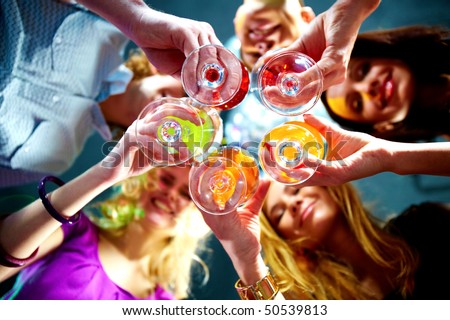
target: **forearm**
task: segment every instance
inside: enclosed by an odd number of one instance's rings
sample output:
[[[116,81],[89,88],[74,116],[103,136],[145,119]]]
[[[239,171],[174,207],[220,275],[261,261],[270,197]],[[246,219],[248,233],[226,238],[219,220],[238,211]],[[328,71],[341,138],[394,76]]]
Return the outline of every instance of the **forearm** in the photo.
[[[400,175],[411,174],[424,174],[435,175],[450,176],[450,142],[420,143],[397,143],[393,142],[387,147],[390,152],[389,167],[387,171],[390,171]]]
[[[0,226],[0,243],[2,247],[6,252],[15,257],[21,259],[27,257],[54,232],[61,224],[57,221],[47,212],[40,199],[39,199],[26,207],[11,215],[2,220]],[[96,165],[80,176],[74,179],[63,186],[57,188],[50,194],[49,199],[52,205],[63,217],[68,218],[74,215],[95,197],[110,186],[116,182],[109,178],[109,170]]]
[[[78,2],[82,4],[88,8],[113,24],[132,40],[136,40],[133,33],[134,25],[138,25],[139,21],[145,12],[155,11],[150,8],[147,5],[143,0],[117,0],[113,1],[107,0],[79,0]]]
[[[254,261],[249,262],[244,260],[231,257],[232,262],[237,274],[244,285],[251,285],[255,283],[265,277],[267,273],[267,268],[260,254],[256,259],[250,259]]]

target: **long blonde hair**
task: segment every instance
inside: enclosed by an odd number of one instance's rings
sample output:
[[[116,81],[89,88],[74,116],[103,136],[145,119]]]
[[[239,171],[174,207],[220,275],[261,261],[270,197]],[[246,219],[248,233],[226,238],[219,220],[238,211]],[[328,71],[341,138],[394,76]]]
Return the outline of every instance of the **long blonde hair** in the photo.
[[[209,274],[207,266],[197,254],[203,244],[202,240],[206,238],[209,230],[195,205],[191,202],[177,218],[176,226],[172,236],[169,235],[154,247],[151,251],[148,268],[151,282],[154,290],[157,285],[174,294],[177,299],[188,298],[191,281],[191,273],[198,264],[202,269],[206,282]],[[156,189],[157,178],[154,169],[140,176],[129,178],[114,187],[112,196],[105,200],[96,202],[86,208],[85,212],[92,222],[101,228],[102,232],[106,232],[114,236],[122,235],[131,221],[144,218],[144,212],[140,205],[141,194]]]
[[[280,237],[272,227],[263,211],[261,215],[261,242],[266,262],[276,275],[281,290],[287,298],[298,299],[374,299],[373,295],[362,286],[349,265],[324,252],[306,252],[302,255],[298,255],[298,247],[304,239],[299,239],[294,242],[290,242]],[[393,270],[398,270],[395,284],[399,291],[404,297],[413,290],[414,282],[413,276],[418,264],[416,255],[404,240],[390,235],[381,229],[381,222],[366,211],[356,191],[350,183],[335,187],[326,187],[327,191],[339,206],[357,240],[365,251],[379,266]]]

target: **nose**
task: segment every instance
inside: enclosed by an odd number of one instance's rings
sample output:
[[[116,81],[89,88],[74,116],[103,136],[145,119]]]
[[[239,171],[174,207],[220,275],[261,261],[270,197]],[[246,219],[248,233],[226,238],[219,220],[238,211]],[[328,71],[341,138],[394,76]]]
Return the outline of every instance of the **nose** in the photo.
[[[258,52],[260,55],[264,55],[267,51],[271,50],[274,45],[274,42],[272,41],[263,41],[256,43],[256,45],[255,46],[258,51]]]
[[[297,215],[299,213],[302,201],[300,200],[294,200],[296,201],[292,201],[289,207],[289,213],[293,216]]]
[[[180,196],[176,190],[170,190],[166,192],[166,196],[169,201],[169,205],[171,209],[171,210],[176,212],[180,206],[179,200],[180,198]]]
[[[378,98],[380,95],[380,82],[377,78],[372,80],[368,80],[364,82],[358,84],[357,92],[358,91],[359,91],[366,94],[369,98],[374,99]]]

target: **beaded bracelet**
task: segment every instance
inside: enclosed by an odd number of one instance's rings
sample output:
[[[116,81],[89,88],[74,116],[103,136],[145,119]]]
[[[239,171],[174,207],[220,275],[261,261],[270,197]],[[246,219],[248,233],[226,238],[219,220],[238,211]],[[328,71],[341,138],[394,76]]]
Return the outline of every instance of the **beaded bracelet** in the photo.
[[[76,224],[79,220],[81,215],[81,211],[78,212],[73,216],[68,219],[64,217],[53,207],[48,198],[48,195],[45,189],[45,185],[47,181],[51,181],[60,186],[64,185],[64,182],[56,177],[52,176],[46,176],[39,181],[38,188],[38,192],[44,206],[50,215],[56,220],[63,224]]]
[[[0,265],[1,265],[12,268],[22,267],[23,266],[32,260],[37,254],[39,247],[28,257],[23,259],[16,258],[7,253],[0,245]]]

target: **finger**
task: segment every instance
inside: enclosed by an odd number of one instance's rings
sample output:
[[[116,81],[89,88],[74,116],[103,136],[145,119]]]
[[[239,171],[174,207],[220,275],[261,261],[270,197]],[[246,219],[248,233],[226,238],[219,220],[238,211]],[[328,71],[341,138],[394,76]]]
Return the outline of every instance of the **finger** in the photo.
[[[221,46],[223,46],[223,44],[219,39],[214,32],[213,32],[209,34],[209,39],[210,43]]]
[[[305,53],[307,52],[307,48],[304,41],[305,37],[305,35],[304,33],[301,37],[296,40],[286,48],[286,50],[290,50],[297,51]]]
[[[176,106],[168,105],[167,106],[163,105],[163,108],[154,113],[150,118],[145,120],[152,122],[157,122],[167,117],[174,117],[186,120],[196,125],[201,125],[203,121],[202,120],[195,111],[188,108],[180,108]]]
[[[333,186],[340,185],[346,182],[350,181],[348,176],[347,171],[334,161],[330,162],[324,162],[319,166],[314,174],[310,178],[303,182],[295,185],[295,187],[300,188],[310,186]]]
[[[205,32],[201,32],[198,36],[198,44],[199,48],[201,46],[210,44],[210,39],[209,34]]]
[[[343,131],[334,124],[328,120],[324,118],[316,116],[312,114],[304,114],[303,117],[304,121],[316,129],[317,129],[324,137],[326,132],[332,131],[336,131],[338,132]]]
[[[345,79],[346,73],[346,65],[334,58],[327,57],[324,52],[324,56],[317,62],[317,65],[322,72],[323,80],[324,90],[328,89],[330,86],[341,83]]]
[[[260,180],[260,182],[257,190],[253,197],[247,201],[244,207],[257,216],[261,210],[264,203],[265,198],[269,189],[270,185],[271,184],[269,180]]]
[[[200,46],[199,41],[200,43],[200,36],[201,34],[194,31],[193,32],[189,32],[189,34],[185,39],[182,50],[186,58],[187,56],[188,58],[189,54],[190,54]]]
[[[218,45],[223,46],[222,42],[219,40],[215,33],[214,29],[210,24],[205,22],[204,25],[204,27],[207,32],[209,43]]]
[[[325,90],[334,85],[336,85],[342,83],[345,79],[345,73],[346,71],[343,72],[338,70],[333,70],[325,76],[323,78],[323,90]]]

